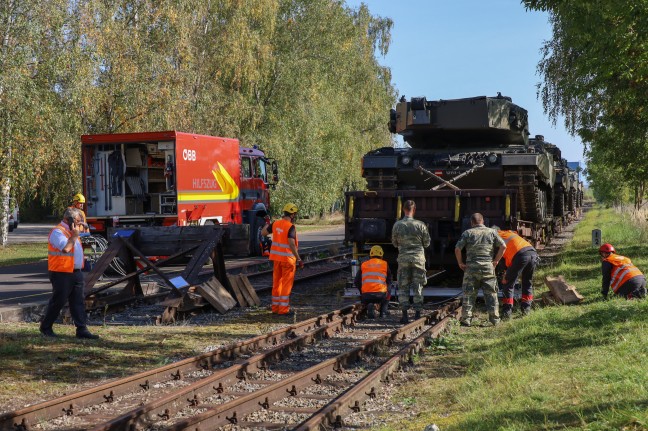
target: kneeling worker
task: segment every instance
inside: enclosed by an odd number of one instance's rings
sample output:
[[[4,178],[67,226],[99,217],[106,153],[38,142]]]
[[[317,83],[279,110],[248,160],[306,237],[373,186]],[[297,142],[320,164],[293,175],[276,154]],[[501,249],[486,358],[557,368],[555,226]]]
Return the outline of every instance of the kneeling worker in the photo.
[[[521,304],[521,312],[526,315],[530,313],[533,300],[533,292],[532,281],[535,269],[540,260],[536,251],[533,246],[514,231],[508,230],[501,230],[496,226],[491,227],[497,231],[499,235],[504,241],[506,248],[503,257],[507,269],[503,281],[503,287],[502,310],[501,317],[507,319],[511,317],[514,303],[514,286],[517,279],[521,274],[521,285],[522,289]]]
[[[611,287],[614,294],[625,297],[626,299],[639,298],[644,298],[646,295],[646,281],[645,277],[639,269],[633,265],[629,258],[617,254],[615,249],[611,244],[607,243],[598,248],[602,261],[602,296],[607,299],[608,293]]]
[[[388,287],[391,283],[392,277],[389,267],[386,261],[382,259],[384,255],[383,248],[375,244],[370,251],[370,259],[362,263],[360,270],[356,275],[353,285],[361,291],[361,302],[367,309],[367,317],[371,319],[375,318],[374,303],[380,304],[379,314],[381,318],[387,314],[388,298]]]

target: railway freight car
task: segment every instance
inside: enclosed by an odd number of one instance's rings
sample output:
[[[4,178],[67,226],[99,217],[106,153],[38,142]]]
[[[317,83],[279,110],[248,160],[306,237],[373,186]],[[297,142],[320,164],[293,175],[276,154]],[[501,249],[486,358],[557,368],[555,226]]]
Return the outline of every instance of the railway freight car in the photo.
[[[391,245],[391,228],[401,216],[402,204],[410,198],[416,202],[416,218],[427,224],[432,241],[425,254],[430,269],[455,266],[454,247],[462,232],[470,227],[470,215],[475,212],[483,213],[487,224],[517,231],[538,247],[545,243],[562,224],[569,209],[573,175],[556,146],[546,143],[541,136],[529,140],[527,111],[500,94],[495,97],[478,97],[450,100],[427,101],[424,97],[402,98],[391,112],[389,126],[390,132],[402,135],[406,146],[380,148],[366,154],[362,162],[363,176],[367,182],[367,191],[353,191],[345,193],[346,207],[345,240],[353,245],[355,259],[362,257],[373,244],[383,245],[387,261],[394,263],[397,252]]]

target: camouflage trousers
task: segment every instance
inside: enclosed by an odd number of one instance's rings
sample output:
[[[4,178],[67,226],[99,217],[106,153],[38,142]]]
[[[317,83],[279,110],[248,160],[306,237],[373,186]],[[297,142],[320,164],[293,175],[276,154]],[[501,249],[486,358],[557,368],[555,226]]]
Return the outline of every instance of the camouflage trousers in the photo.
[[[462,289],[463,289],[463,296],[461,322],[470,323],[473,315],[473,311],[478,291],[482,288],[487,310],[491,323],[495,324],[499,322],[498,297],[498,288],[496,276],[492,273],[491,274],[479,272],[474,272],[467,270],[464,274]]]
[[[398,298],[400,307],[406,310],[410,308],[410,289],[413,293],[413,308],[420,311],[423,307],[423,287],[427,282],[425,270],[418,267],[413,264],[403,263],[399,263],[397,275],[398,287]]]

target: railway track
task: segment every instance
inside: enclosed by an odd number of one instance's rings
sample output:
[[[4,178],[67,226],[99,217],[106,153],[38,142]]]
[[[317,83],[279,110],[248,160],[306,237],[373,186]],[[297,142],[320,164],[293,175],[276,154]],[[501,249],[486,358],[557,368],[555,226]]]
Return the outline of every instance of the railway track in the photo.
[[[363,403],[379,394],[382,386],[401,365],[411,360],[428,341],[439,336],[449,321],[460,309],[456,301],[404,326],[398,324],[396,315],[382,320],[367,320],[362,306],[355,304],[225,347],[152,370],[100,385],[90,389],[0,415],[0,429],[17,431],[38,430],[145,430],[280,429],[314,430],[324,426],[343,427],[345,415],[363,410]]]

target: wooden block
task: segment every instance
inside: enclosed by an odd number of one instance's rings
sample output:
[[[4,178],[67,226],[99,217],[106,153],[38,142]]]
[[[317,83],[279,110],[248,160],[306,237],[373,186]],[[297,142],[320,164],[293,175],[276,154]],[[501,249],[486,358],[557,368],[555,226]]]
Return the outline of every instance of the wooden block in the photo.
[[[196,286],[196,291],[213,306],[216,310],[222,314],[236,306],[236,301],[222,285],[217,278],[213,277],[206,282]]]
[[[557,277],[551,277],[549,276],[545,277],[545,284],[547,285],[556,301],[561,304],[573,304],[578,303],[584,299],[582,295],[578,293],[575,287],[566,283],[565,278],[561,275]]]
[[[257,305],[249,292],[247,288],[240,277],[241,276],[235,276],[234,277],[239,290],[243,296],[248,306],[252,306]]]
[[[238,284],[238,279],[236,276],[228,275],[228,279],[232,288],[232,291],[240,307],[244,307],[248,306],[248,304],[245,299]]]
[[[239,275],[239,278],[241,282],[241,285],[246,289],[250,296],[254,305],[259,306],[261,305],[261,302],[254,288],[251,284],[247,276],[245,275]]]

